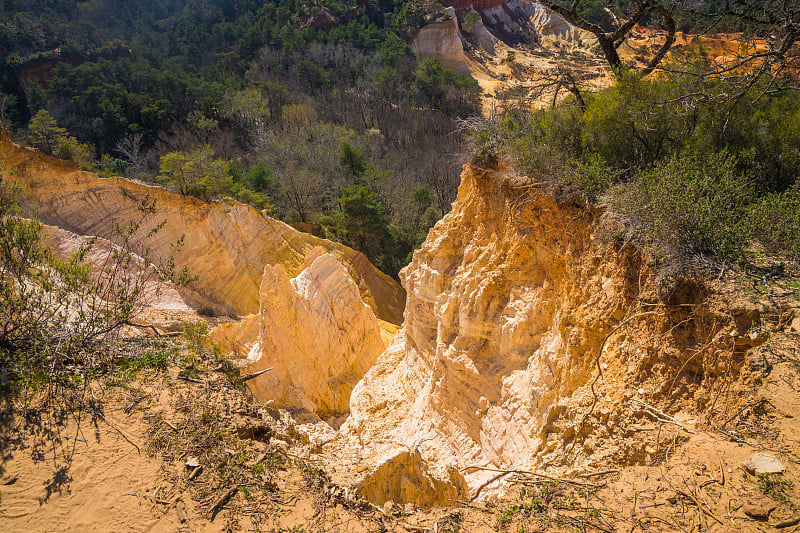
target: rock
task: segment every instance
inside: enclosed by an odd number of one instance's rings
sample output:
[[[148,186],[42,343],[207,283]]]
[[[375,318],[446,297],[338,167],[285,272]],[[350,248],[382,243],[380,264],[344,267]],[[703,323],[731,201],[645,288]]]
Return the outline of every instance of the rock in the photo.
[[[576,49],[596,41],[589,32],[578,29],[563,18],[535,0],[444,0],[444,4],[452,7],[461,19],[470,11],[476,11],[481,15],[483,24],[480,29],[511,46],[531,40],[540,46]],[[484,37],[478,41],[479,47],[483,45]]]
[[[789,333],[800,333],[800,313],[796,313],[796,315],[787,329],[788,334]]]
[[[443,481],[431,475],[427,464],[416,451],[395,450],[380,460],[377,466],[356,486],[358,495],[371,502],[385,502],[389,501],[405,503],[412,502],[424,508],[449,505],[451,499],[460,499],[468,493],[462,476],[455,470],[449,471],[449,480]]]
[[[460,73],[470,73],[470,68],[463,50],[463,44],[455,12],[452,8],[447,8],[447,12],[450,16],[449,20],[427,24],[420,29],[412,43],[412,48],[418,53],[436,58],[444,66]]]
[[[766,509],[760,505],[751,503],[747,503],[742,507],[742,511],[748,516],[754,519],[759,520],[764,520],[768,519],[769,515],[774,508]]]
[[[658,388],[668,377],[657,354],[669,357],[686,348],[666,342],[655,345],[642,332],[656,327],[646,316],[632,329],[621,328],[610,343],[603,340],[614,328],[616,310],[631,305],[630,295],[655,277],[640,257],[609,253],[594,242],[595,213],[556,202],[550,195],[531,193],[500,171],[467,166],[452,210],[436,224],[400,276],[407,293],[405,322],[390,345],[351,392],[350,417],[341,428],[344,436],[364,446],[363,456],[380,457],[396,444],[421,450],[433,478],[446,482],[448,467],[512,465],[527,470],[556,459],[557,449],[567,437],[581,450],[585,439],[596,437],[593,454],[620,452],[616,439],[598,439],[597,429],[570,427],[589,409],[597,353],[603,345],[604,383],[603,397],[612,400],[603,418],[611,427],[630,417],[624,395]],[[472,494],[493,474],[473,469],[464,475]],[[482,489],[480,497],[491,496],[499,484]]]
[[[185,465],[189,468],[195,468],[201,465],[199,461],[197,457],[192,456],[188,456],[185,462]]]
[[[744,463],[744,467],[749,473],[757,475],[762,474],[784,473],[785,467],[776,459],[769,454],[761,453],[756,453],[751,459]]]
[[[403,514],[406,515],[411,515],[415,513],[416,509],[415,505],[412,503],[406,503],[403,509]]]
[[[279,450],[284,452],[288,451],[288,446],[287,442],[284,441],[279,439],[271,439],[270,441],[270,445],[275,448]]]
[[[25,191],[20,204],[25,214],[36,213],[40,221],[71,233],[78,237],[97,236],[119,245],[122,239],[114,232],[115,223],[124,224],[141,219],[140,202],[147,198],[155,203],[156,213],[152,218],[151,225],[164,220],[164,227],[153,236],[144,231],[133,237],[134,244],[149,248],[153,260],[173,258],[178,267],[186,266],[190,275],[197,277],[173,304],[208,308],[216,313],[246,315],[259,310],[259,286],[265,265],[275,265],[294,277],[302,270],[304,259],[317,246],[336,256],[354,280],[365,302],[373,307],[378,318],[394,324],[402,322],[404,292],[396,282],[376,269],[362,254],[344,246],[300,232],[254,208],[228,199],[211,203],[154,186],[117,177],[100,179],[97,175],[82,171],[74,164],[49,157],[10,142],[6,136],[0,136],[0,149],[5,173],[12,173]],[[177,253],[173,246],[183,235],[183,245]]]
[[[395,509],[395,503],[391,500],[388,501],[384,503],[383,510],[387,515],[392,515]]]
[[[250,380],[247,384],[260,402],[272,398],[278,407],[305,409],[321,417],[349,413],[350,392],[385,348],[380,325],[371,308],[363,302],[357,286],[336,256],[318,249],[309,254],[306,268],[291,280],[282,268],[267,265],[264,270],[260,293],[260,313],[256,319],[243,322],[239,327],[229,328],[226,334],[239,338],[238,329],[245,329],[245,335],[257,334],[246,371],[251,374],[268,368],[273,369]]]

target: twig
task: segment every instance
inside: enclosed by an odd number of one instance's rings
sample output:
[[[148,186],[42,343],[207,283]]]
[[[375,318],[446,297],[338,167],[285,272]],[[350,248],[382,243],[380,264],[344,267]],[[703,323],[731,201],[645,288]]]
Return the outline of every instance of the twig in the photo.
[[[511,473],[515,473],[515,471],[505,471],[499,473],[488,480],[479,486],[476,490],[475,494],[470,498],[470,502],[474,501],[479,495],[484,488],[490,484]]]
[[[213,521],[213,518],[221,507],[222,507],[229,498],[235,494],[238,489],[238,486],[233,486],[226,491],[223,495],[219,497],[211,507],[209,511]]]
[[[185,376],[179,375],[178,374],[177,378],[185,381],[200,384],[205,384],[204,380],[197,379]]]
[[[171,423],[168,421],[164,419],[162,419],[163,424],[164,423],[176,432],[180,432],[179,431],[176,426],[175,426]]]
[[[183,504],[182,502],[178,502],[177,507],[176,509],[179,520],[181,523],[185,523],[187,519],[183,508]]]
[[[591,477],[599,476],[616,473],[620,473],[618,469],[610,469],[606,470],[596,472],[580,474],[574,477],[588,478]]]
[[[199,466],[195,467],[188,477],[188,481],[193,481],[201,472],[203,468],[203,466],[201,465],[197,465]]]
[[[790,527],[796,525],[800,522],[800,514],[798,516],[784,520],[775,524],[774,527],[780,529]]]
[[[243,381],[247,381],[255,378],[267,372],[273,370],[273,367],[268,368],[257,372],[250,373],[240,376],[239,380]]]
[[[143,329],[150,329],[154,332],[157,337],[175,337],[179,336],[183,334],[183,332],[168,332],[162,333],[158,330],[156,326],[151,324],[139,324],[127,321],[122,324],[133,327]]]
[[[91,409],[87,406],[85,406],[85,409],[105,422],[111,427],[117,431],[126,440],[136,448],[139,455],[141,455],[141,451],[139,446],[136,441],[136,439],[129,435],[117,425],[107,419],[103,414],[98,411]]]
[[[725,426],[737,417],[742,413],[749,408],[758,406],[764,403],[769,401],[762,398],[762,399],[747,405],[738,411],[732,416],[720,425],[718,429],[722,430]]]
[[[497,472],[507,474],[512,473],[540,477],[552,481],[561,482],[595,489],[601,487],[600,486],[568,479],[551,476],[536,472],[514,469],[499,469],[491,467],[486,467],[473,465],[465,467],[460,470],[462,473],[468,470],[481,470]]]
[[[678,426],[682,429],[688,433],[692,434],[696,433],[693,431],[688,429],[682,424],[672,417],[661,411],[651,406],[640,400],[631,397],[631,401],[636,402],[640,404],[650,411],[652,411],[647,414],[654,415],[658,415],[662,418],[655,417],[660,421],[673,424]]]
[[[696,497],[689,492],[680,490],[678,490],[679,493],[687,497],[692,500],[699,509],[705,514],[717,521],[720,525],[724,525],[724,522],[717,517],[709,510],[703,505],[700,502]]]
[[[488,510],[484,508],[475,505],[471,503],[460,500],[454,499],[448,499],[448,501],[453,502],[462,506],[468,507],[482,512],[488,512]]]

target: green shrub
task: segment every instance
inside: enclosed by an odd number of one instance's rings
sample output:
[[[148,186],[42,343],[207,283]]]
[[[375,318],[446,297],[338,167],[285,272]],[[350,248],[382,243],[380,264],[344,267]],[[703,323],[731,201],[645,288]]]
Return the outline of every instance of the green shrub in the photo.
[[[70,390],[100,369],[109,367],[114,361],[108,350],[97,350],[97,346],[138,315],[146,301],[158,295],[158,289],[153,289],[153,282],[170,280],[182,285],[189,281],[186,275],[174,276],[172,260],[157,265],[147,258],[147,249],[136,244],[137,236],[155,234],[162,225],[150,221],[155,212],[155,204],[146,198],[139,204],[140,218],[124,224],[115,224],[119,246],[99,247],[94,239],[87,240],[68,258],[57,257],[48,246],[44,227],[34,218],[24,219],[17,203],[22,190],[17,184],[0,182],[0,365],[10,370],[12,380],[24,386],[49,385],[49,391]],[[87,261],[91,251],[92,262]]]
[[[752,237],[758,241],[770,252],[787,254],[792,260],[797,261],[800,257],[800,182],[790,190],[780,193],[773,193],[764,197],[755,205],[751,206],[748,212],[748,226],[751,230]]]
[[[621,212],[634,221],[656,246],[674,254],[710,254],[722,259],[737,259],[748,243],[748,234],[746,209],[754,198],[752,179],[737,171],[735,158],[725,153],[703,157],[687,155],[671,157],[637,176],[634,180],[615,191],[612,202]]]

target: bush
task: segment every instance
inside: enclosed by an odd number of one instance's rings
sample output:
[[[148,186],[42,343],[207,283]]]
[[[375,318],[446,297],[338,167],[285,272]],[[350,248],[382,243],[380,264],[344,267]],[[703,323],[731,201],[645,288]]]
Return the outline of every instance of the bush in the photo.
[[[689,155],[675,156],[664,161],[637,176],[634,180],[618,189],[613,196],[612,204],[633,221],[657,247],[673,254],[710,254],[722,259],[738,259],[748,243],[749,229],[746,209],[754,199],[753,180],[737,171],[735,158],[725,152],[704,157]]]
[[[154,204],[146,199],[139,204],[140,218],[129,223],[116,225],[118,246],[110,245],[100,246],[95,239],[87,240],[68,258],[59,258],[48,247],[43,226],[35,219],[22,218],[17,202],[22,189],[16,184],[0,183],[0,365],[6,367],[19,383],[30,385],[49,384],[50,392],[74,388],[76,382],[84,382],[87,376],[110,364],[101,354],[108,352],[96,348],[121,326],[130,322],[141,310],[143,305],[158,293],[156,281],[169,279],[179,284],[188,282],[187,275],[174,276],[172,260],[157,266],[147,259],[146,249],[135,244],[135,238],[142,234],[152,235],[160,229],[160,224],[147,224],[156,210]]]
[[[800,260],[800,182],[791,189],[782,193],[774,193],[766,196],[758,203],[750,208],[748,212],[748,226],[751,230],[753,238],[760,242],[768,251],[775,253],[785,253],[794,261]]]

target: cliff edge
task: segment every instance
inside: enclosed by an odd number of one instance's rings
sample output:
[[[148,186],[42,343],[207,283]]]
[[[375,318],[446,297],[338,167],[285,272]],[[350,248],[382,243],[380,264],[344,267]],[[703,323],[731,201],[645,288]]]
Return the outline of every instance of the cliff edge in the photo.
[[[610,465],[632,465],[656,460],[673,441],[638,431],[636,423],[649,417],[643,405],[666,409],[687,428],[698,422],[698,414],[740,378],[745,352],[765,339],[748,331],[758,319],[758,307],[707,287],[696,280],[657,272],[638,248],[607,237],[609,219],[603,208],[589,208],[540,191],[540,186],[501,170],[466,167],[454,209],[435,226],[400,276],[407,292],[406,320],[391,344],[352,392],[349,416],[337,445],[359,449],[354,462],[374,465],[359,483],[369,483],[371,494],[398,494],[396,478],[381,477],[382,464],[415,454],[441,480],[452,480],[457,469],[473,494],[504,469],[538,470],[573,475]]]
[[[18,182],[24,187],[23,209],[28,213],[35,213],[41,221],[81,236],[98,236],[118,244],[119,238],[114,229],[116,223],[123,224],[141,218],[137,206],[145,197],[156,203],[155,221],[164,221],[164,227],[155,235],[141,235],[136,242],[146,246],[155,260],[174,256],[176,266],[185,266],[196,279],[188,288],[210,301],[218,312],[245,315],[257,313],[259,309],[259,289],[265,265],[280,266],[291,278],[299,274],[309,252],[319,246],[336,256],[355,282],[364,301],[371,306],[377,317],[389,323],[398,324],[402,321],[404,293],[399,284],[373,266],[364,255],[343,245],[302,233],[254,208],[228,199],[210,203],[161,188],[117,177],[103,179],[92,173],[82,171],[76,165],[49,157],[12,143],[5,136],[0,139],[0,159],[4,168],[4,177]],[[175,252],[173,245],[183,237],[183,246]]]

